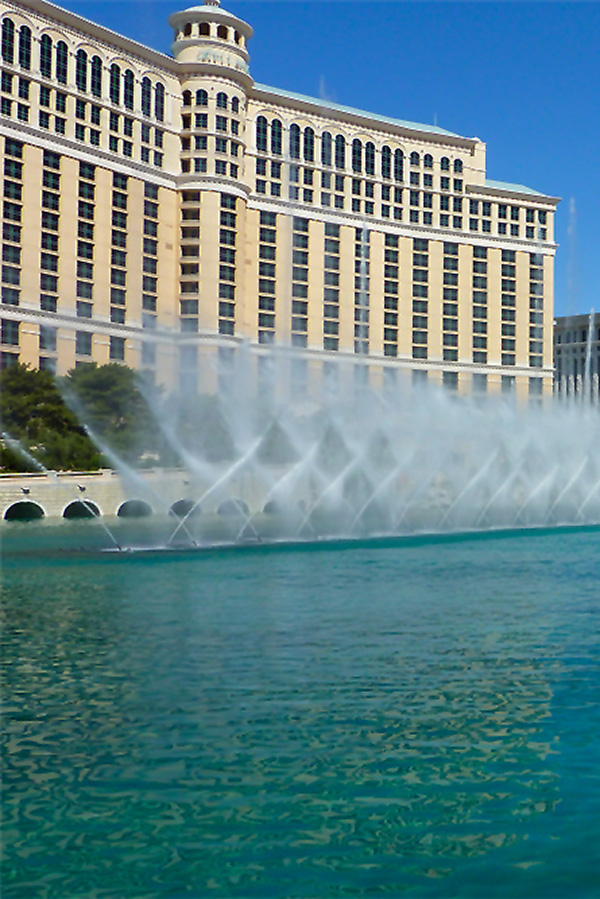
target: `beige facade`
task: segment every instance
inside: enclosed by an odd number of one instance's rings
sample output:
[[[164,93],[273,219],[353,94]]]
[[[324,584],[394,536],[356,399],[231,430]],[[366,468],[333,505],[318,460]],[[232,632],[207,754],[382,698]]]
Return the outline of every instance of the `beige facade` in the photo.
[[[212,2],[171,15],[172,59],[39,0],[3,2],[0,125],[3,169],[2,362],[18,360],[64,373],[80,361],[123,361],[162,382],[196,382],[206,357],[226,366],[232,349],[245,342],[259,358],[273,345],[291,347],[300,381],[311,371],[330,370],[338,358],[355,367],[360,381],[393,382],[400,372],[463,390],[515,390],[523,396],[552,390],[554,212],[558,199],[486,178],[485,144],[438,128],[399,121],[255,84],[250,75],[247,45],[253,29]]]

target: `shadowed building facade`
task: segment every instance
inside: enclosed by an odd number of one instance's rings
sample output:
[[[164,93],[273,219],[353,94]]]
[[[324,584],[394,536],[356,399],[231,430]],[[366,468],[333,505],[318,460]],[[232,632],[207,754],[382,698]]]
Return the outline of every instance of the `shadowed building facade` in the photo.
[[[204,369],[225,372],[241,342],[267,365],[272,346],[289,348],[291,376],[302,391],[313,376],[335,376],[342,359],[358,384],[393,384],[401,373],[463,391],[509,391],[535,396],[552,391],[554,212],[558,200],[525,187],[488,180],[484,142],[438,128],[389,118],[253,83],[249,70],[250,26],[212,2],[171,15],[172,58],[39,0],[20,3],[3,1],[0,128],[3,163],[2,365],[18,360],[64,373],[81,361],[123,361],[161,382],[196,383]]]
[[[589,315],[573,315],[556,318],[554,324],[554,362],[555,366],[554,389],[555,394],[565,398],[569,397],[583,399],[598,403],[600,399],[600,319],[593,312]]]

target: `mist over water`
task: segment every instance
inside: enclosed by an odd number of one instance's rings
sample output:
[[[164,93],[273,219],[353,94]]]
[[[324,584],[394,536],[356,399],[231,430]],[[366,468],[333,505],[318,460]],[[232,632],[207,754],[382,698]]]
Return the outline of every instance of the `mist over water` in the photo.
[[[204,383],[167,395],[145,390],[152,418],[152,445],[140,448],[142,462],[165,468],[165,489],[155,471],[151,480],[140,466],[126,463],[114,449],[99,440],[99,446],[123,480],[132,497],[146,501],[154,512],[179,515],[165,543],[272,539],[301,540],[325,537],[352,537],[594,524],[600,521],[600,421],[595,407],[580,401],[549,400],[535,404],[518,401],[513,395],[460,396],[435,386],[415,386],[399,372],[397,382],[375,390],[361,377],[368,369],[341,362],[328,368],[324,378],[316,378],[308,364],[280,351],[257,358],[242,347],[218,373],[207,368]],[[179,469],[187,492],[174,510],[172,495],[166,488],[168,470]],[[218,379],[218,390],[210,394],[210,389]],[[85,422],[86,409],[77,410]]]

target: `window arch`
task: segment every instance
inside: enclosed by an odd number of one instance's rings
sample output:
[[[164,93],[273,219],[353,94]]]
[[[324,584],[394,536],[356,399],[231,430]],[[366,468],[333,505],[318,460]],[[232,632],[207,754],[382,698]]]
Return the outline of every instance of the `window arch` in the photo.
[[[164,116],[165,94],[165,89],[162,83],[157,83],[155,87],[155,116],[158,121],[164,121]]]
[[[420,157],[418,153],[413,151],[410,155],[410,165],[413,166],[419,166],[420,164]]]
[[[293,159],[300,159],[300,127],[296,124],[292,124],[290,128],[290,157]]]
[[[1,51],[2,59],[5,63],[13,64],[14,60],[14,43],[15,29],[14,22],[8,17],[3,20],[2,25]]]
[[[403,173],[404,163],[404,155],[402,149],[397,149],[394,154],[394,179],[397,181],[403,181],[404,177]]]
[[[433,167],[433,158],[431,154],[425,154],[423,158],[423,164],[425,168],[432,169]]]
[[[235,43],[239,45],[241,40],[241,36],[238,31],[235,31],[234,34],[234,39]]]
[[[304,129],[304,160],[308,162],[314,162],[314,154],[315,132],[310,126]]]
[[[192,93],[188,90],[184,90],[182,96],[183,106],[188,107],[192,105]]]
[[[52,40],[49,35],[45,34],[41,37],[40,44],[40,68],[41,74],[45,77],[51,77],[52,71]]]
[[[88,61],[87,53],[83,49],[77,50],[76,59],[76,70],[75,75],[76,85],[79,90],[85,92],[87,91]]]
[[[199,30],[199,34],[202,36],[210,36],[210,24],[206,22],[202,22],[204,23],[200,23]]]
[[[385,179],[391,179],[392,171],[392,152],[389,146],[386,145],[382,147],[381,155],[382,177]]]
[[[346,161],[346,144],[344,136],[340,134],[336,136],[335,143],[335,164],[337,168],[344,169]]]
[[[98,55],[92,57],[91,62],[91,66],[90,87],[92,95],[96,97],[101,97],[102,91],[102,60]]]
[[[352,168],[355,173],[360,173],[362,170],[362,142],[358,139],[354,139],[352,143]]]
[[[282,155],[282,122],[275,118],[271,123],[271,152],[276,155]]]
[[[196,91],[196,106],[208,106],[208,94],[206,90],[202,89]]]
[[[323,132],[321,139],[321,161],[323,165],[328,166],[332,165],[332,135],[328,132]]]
[[[375,145],[371,142],[367,142],[365,146],[365,170],[368,175],[375,175]]]
[[[223,25],[219,25],[217,28],[217,37],[227,40],[228,38],[228,29],[227,27]]]
[[[463,164],[461,159],[456,159],[454,162],[454,172],[457,173],[462,173],[463,171]]]
[[[19,65],[26,70],[31,70],[31,45],[32,33],[30,28],[26,25],[22,25],[19,32]]]
[[[226,93],[222,92],[218,92],[216,96],[216,107],[223,109],[228,109],[228,97]]]
[[[264,116],[259,116],[256,121],[256,144],[258,152],[267,152],[267,133],[268,129],[267,120]]]
[[[111,101],[116,104],[120,104],[121,88],[121,71],[119,66],[113,63],[110,68],[110,76],[109,93]]]
[[[448,157],[442,157],[440,161],[440,166],[442,171],[450,171],[450,161]]]
[[[56,45],[56,78],[59,83],[66,85],[68,80],[68,49],[67,44],[63,41],[59,41]],[[100,64],[100,72],[101,70],[101,62]]]
[[[124,84],[123,99],[124,105],[127,109],[132,110],[134,109],[134,71],[127,69],[124,74]]]
[[[232,112],[237,113],[239,112],[239,98],[234,96],[231,100],[231,108]]]
[[[141,106],[143,115],[147,116],[151,116],[151,94],[152,90],[150,78],[146,77],[142,78],[141,91]]]
[[[190,23],[185,23],[183,30],[183,36],[186,37],[190,37],[192,34],[192,24]]]

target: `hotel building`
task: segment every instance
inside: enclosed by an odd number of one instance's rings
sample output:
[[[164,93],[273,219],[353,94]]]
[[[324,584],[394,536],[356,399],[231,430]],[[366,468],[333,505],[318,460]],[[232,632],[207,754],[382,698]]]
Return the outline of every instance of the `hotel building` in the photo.
[[[335,359],[344,359],[359,384],[393,383],[403,371],[411,379],[439,382],[459,391],[508,391],[535,396],[552,391],[554,212],[558,200],[522,186],[487,179],[485,143],[438,128],[394,119],[253,83],[247,51],[253,28],[212,1],[171,15],[172,58],[40,0],[2,0],[0,135],[3,180],[2,365],[18,360],[63,374],[82,361],[122,361],[162,382],[195,381],[207,357],[217,373],[229,366],[234,348],[244,342],[261,362],[274,346],[289,347],[294,378],[301,387],[315,372],[336,371]]]
[[[596,403],[600,402],[600,319],[592,313],[587,315],[580,314],[556,318],[554,325],[554,361],[555,365],[554,386],[554,393],[563,398],[574,398],[585,399]]]

